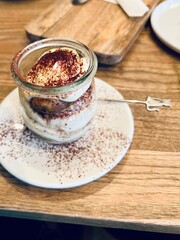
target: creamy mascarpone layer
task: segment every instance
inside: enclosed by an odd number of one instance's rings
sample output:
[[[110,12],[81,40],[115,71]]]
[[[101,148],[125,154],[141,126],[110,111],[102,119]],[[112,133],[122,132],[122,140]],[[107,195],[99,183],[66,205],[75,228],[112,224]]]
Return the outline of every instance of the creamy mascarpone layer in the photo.
[[[32,120],[32,124],[34,125],[38,124],[45,128],[45,129],[48,128],[54,129],[54,131],[58,131],[61,130],[65,131],[70,132],[76,131],[84,127],[93,117],[95,113],[96,108],[96,104],[93,102],[90,104],[85,108],[78,112],[75,112],[69,116],[63,117],[59,117],[53,118],[53,117],[48,119],[43,117],[32,109],[28,102],[25,101],[23,104],[24,106],[25,114]]]
[[[73,115],[68,118],[62,119],[61,118],[51,119],[49,122],[44,119],[38,114],[32,110],[32,109],[27,102],[26,102],[21,110],[22,115],[26,125],[31,130],[38,135],[46,139],[52,140],[54,141],[55,140],[59,142],[64,142],[67,138],[69,142],[74,141],[83,135],[84,133],[89,127],[87,127],[88,123],[92,120],[96,110],[96,105],[94,104],[88,105],[90,106],[79,113]]]

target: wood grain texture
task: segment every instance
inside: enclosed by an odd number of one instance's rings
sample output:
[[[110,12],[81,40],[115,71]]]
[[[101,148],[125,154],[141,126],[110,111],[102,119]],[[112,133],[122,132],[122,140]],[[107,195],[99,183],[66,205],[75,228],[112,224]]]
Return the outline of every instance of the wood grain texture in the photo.
[[[136,18],[128,17],[119,5],[108,3],[101,0],[89,0],[86,4],[78,5],[73,5],[70,0],[65,0],[63,1],[59,0],[55,2],[35,19],[28,24],[25,28],[31,41],[43,38],[52,38],[56,37],[65,38],[71,38],[79,41],[89,46],[97,55],[100,63],[112,65],[121,61],[135,41],[150,15],[152,10],[160,0],[145,0],[150,9],[142,18]]]
[[[179,142],[180,130],[180,71],[179,56],[165,46],[153,35],[149,22],[131,49],[121,63],[112,67],[99,66],[97,76],[109,83],[121,92],[127,99],[144,99],[148,95],[172,99],[173,109],[163,109],[158,113],[149,113],[141,106],[131,105],[135,124],[134,138],[131,147],[121,163],[115,167],[112,171],[97,181],[79,188],[63,190],[52,190],[37,188],[23,183],[12,176],[0,165],[0,215],[5,216],[37,219],[73,223],[78,223],[90,225],[164,232],[180,233],[180,146]],[[11,77],[9,69],[11,61],[15,53],[28,44],[28,40],[23,27],[31,20],[35,18],[53,2],[49,0],[32,1],[27,0],[25,1],[0,1],[0,7],[1,11],[0,18],[0,99],[1,100],[16,86]]]

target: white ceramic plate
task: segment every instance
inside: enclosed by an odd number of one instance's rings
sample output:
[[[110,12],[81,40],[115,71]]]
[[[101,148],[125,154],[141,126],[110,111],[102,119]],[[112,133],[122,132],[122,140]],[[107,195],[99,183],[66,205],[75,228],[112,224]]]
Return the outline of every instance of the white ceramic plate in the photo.
[[[19,112],[19,101],[17,88],[3,100],[0,106],[0,160],[2,165],[6,170],[17,178],[25,182],[39,187],[60,189],[65,188],[75,187],[89,183],[101,177],[108,172],[118,164],[126,153],[131,143],[133,136],[134,125],[132,113],[128,105],[124,103],[98,101],[97,113],[93,123],[93,127],[90,133],[74,143],[63,145],[53,145],[45,142],[34,135],[25,126]],[[103,81],[96,79],[97,93],[98,97],[121,98],[123,97],[112,87]]]
[[[156,7],[151,16],[151,24],[154,31],[161,41],[163,42],[169,47],[179,53],[180,53],[180,0],[168,0],[161,3]]]

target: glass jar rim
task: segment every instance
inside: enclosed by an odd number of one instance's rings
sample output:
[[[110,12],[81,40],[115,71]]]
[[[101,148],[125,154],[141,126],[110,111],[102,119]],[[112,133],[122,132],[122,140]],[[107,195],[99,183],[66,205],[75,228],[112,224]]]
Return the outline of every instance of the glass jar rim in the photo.
[[[13,59],[11,65],[11,73],[16,83],[21,86],[22,86],[23,84],[26,89],[34,89],[32,90],[36,92],[43,90],[43,91],[50,90],[54,90],[55,92],[59,91],[63,92],[67,90],[67,88],[75,88],[85,81],[86,80],[88,76],[92,73],[94,69],[97,69],[97,58],[93,51],[88,47],[82,43],[78,41],[66,38],[46,38],[48,39],[44,39],[36,41],[28,45],[17,53]],[[50,46],[55,47],[72,47],[83,48],[83,50],[85,50],[89,57],[89,66],[87,72],[81,77],[78,80],[63,86],[55,86],[51,87],[43,86],[36,85],[26,81],[25,79],[20,72],[19,67],[20,62],[24,59],[27,55],[35,50],[41,49],[47,47],[52,47]]]

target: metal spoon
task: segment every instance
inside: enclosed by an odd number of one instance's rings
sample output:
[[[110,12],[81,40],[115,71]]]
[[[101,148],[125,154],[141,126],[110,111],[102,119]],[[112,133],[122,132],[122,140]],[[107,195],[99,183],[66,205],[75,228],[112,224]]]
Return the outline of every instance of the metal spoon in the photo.
[[[89,0],[71,0],[72,2],[72,4],[77,5],[79,5],[87,2]]]
[[[141,104],[145,104],[147,110],[152,112],[153,111],[159,111],[159,108],[163,106],[164,107],[172,107],[171,102],[171,100],[169,99],[162,99],[154,97],[150,97],[148,96],[145,101],[133,100],[117,99],[106,99],[100,98],[97,100],[101,101],[118,102],[128,103]]]

